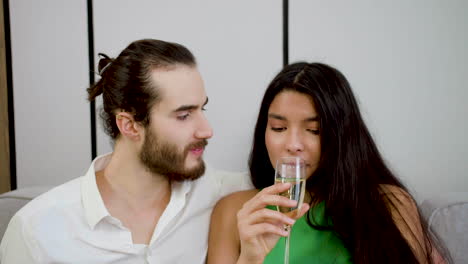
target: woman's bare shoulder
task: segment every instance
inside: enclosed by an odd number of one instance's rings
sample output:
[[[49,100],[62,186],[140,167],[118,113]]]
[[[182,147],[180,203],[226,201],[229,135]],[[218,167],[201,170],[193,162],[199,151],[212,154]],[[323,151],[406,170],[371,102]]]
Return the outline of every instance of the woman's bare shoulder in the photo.
[[[239,209],[242,208],[242,205],[249,200],[255,196],[259,191],[256,189],[251,189],[253,190],[248,190],[235,192],[224,197],[218,201],[216,206],[215,209],[219,210],[225,208]]]
[[[386,201],[391,203],[397,206],[409,207],[413,207],[416,205],[414,199],[408,192],[401,188],[397,186],[387,184],[384,184],[380,185],[380,191]]]

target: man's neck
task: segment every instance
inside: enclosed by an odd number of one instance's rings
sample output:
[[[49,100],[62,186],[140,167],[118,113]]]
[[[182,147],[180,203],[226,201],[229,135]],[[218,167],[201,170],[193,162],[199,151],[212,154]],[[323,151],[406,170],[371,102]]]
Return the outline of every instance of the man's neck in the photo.
[[[120,200],[132,209],[136,210],[143,209],[150,207],[158,206],[157,201],[164,201],[170,199],[171,185],[168,179],[163,175],[157,175],[149,171],[140,161],[138,156],[130,151],[120,151],[116,148],[109,163],[103,171],[96,173],[98,186],[104,201],[109,200]],[[168,204],[160,205],[159,206],[165,206]]]
[[[168,179],[164,176],[152,174],[141,164],[136,154],[130,155],[131,150],[124,151],[118,151],[116,148],[107,167],[103,170],[96,172],[96,180],[100,193],[105,205],[111,216],[116,217],[131,231],[133,243],[138,244],[149,244],[156,225],[169,203],[171,195],[171,185]]]

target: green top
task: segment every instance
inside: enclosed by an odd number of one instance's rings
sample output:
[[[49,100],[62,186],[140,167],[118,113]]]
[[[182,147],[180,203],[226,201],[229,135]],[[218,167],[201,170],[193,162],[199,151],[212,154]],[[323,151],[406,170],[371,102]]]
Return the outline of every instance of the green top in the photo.
[[[290,264],[300,264],[305,263],[309,264],[318,263],[322,264],[333,263],[339,264],[344,263],[352,263],[350,254],[343,244],[341,240],[335,235],[333,231],[325,231],[317,230],[308,225],[306,215],[304,215],[293,225],[290,237]],[[285,237],[281,237],[277,244],[269,254],[265,258],[264,264],[284,264]],[[323,215],[324,213],[324,203],[322,202],[310,210],[314,215],[314,219],[318,224],[323,224],[325,220]],[[276,210],[276,206],[268,206],[269,209]]]

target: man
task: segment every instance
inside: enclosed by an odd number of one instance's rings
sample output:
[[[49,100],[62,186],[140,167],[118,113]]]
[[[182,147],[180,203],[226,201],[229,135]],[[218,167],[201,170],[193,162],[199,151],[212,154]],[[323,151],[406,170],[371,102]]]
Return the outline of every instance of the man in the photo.
[[[212,136],[212,130],[203,112],[208,100],[194,57],[186,48],[178,44],[155,40],[142,40],[131,43],[114,61],[104,55],[99,64],[101,79],[88,90],[90,100],[94,100],[98,95],[103,94],[103,117],[106,131],[115,141],[113,153],[102,156],[93,161],[86,175],[59,186],[29,203],[13,217],[4,236],[0,248],[0,263],[204,263],[207,249],[208,226],[212,208],[218,199],[231,192],[252,187],[247,179],[205,169],[202,155],[208,139]]]

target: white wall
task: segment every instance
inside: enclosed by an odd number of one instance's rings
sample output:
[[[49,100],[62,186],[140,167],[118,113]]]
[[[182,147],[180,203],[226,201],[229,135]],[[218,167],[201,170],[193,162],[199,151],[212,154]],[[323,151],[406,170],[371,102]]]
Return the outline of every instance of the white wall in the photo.
[[[55,185],[76,177],[85,172],[90,161],[90,137],[89,106],[85,99],[88,82],[88,55],[86,11],[86,1],[72,1],[50,0],[39,1],[25,0],[10,1],[11,44],[12,58],[13,86],[16,147],[17,182],[18,188],[35,185]]]
[[[348,78],[358,98],[366,121],[384,156],[394,170],[412,190],[416,191],[419,199],[433,193],[448,191],[468,191],[468,141],[466,137],[468,130],[468,105],[465,101],[468,97],[468,1],[411,0],[383,1],[360,0],[356,1],[325,1],[295,0],[290,2],[290,61],[307,59],[332,64],[342,71]]]
[[[391,166],[420,198],[437,191],[468,191],[468,157],[467,122],[468,106],[463,100],[467,98],[468,52],[466,48],[468,41],[468,1],[402,0],[379,3],[370,0],[342,1],[290,0],[290,62],[302,59],[333,64],[348,77],[361,104],[361,110],[383,154]],[[94,6],[95,53],[102,52],[115,56],[132,41],[143,38],[155,38],[182,43],[192,50],[198,60],[210,100],[207,113],[215,133],[207,149],[206,160],[218,168],[230,170],[245,170],[254,124],[262,95],[268,83],[282,66],[282,1],[260,0],[218,1],[214,0],[192,1],[154,1],[96,0]],[[18,182],[20,186],[60,183],[81,174],[87,169],[90,159],[89,113],[85,89],[88,85],[88,61],[86,1],[32,0],[10,1]],[[100,129],[98,133],[98,154],[111,150],[109,140]]]

